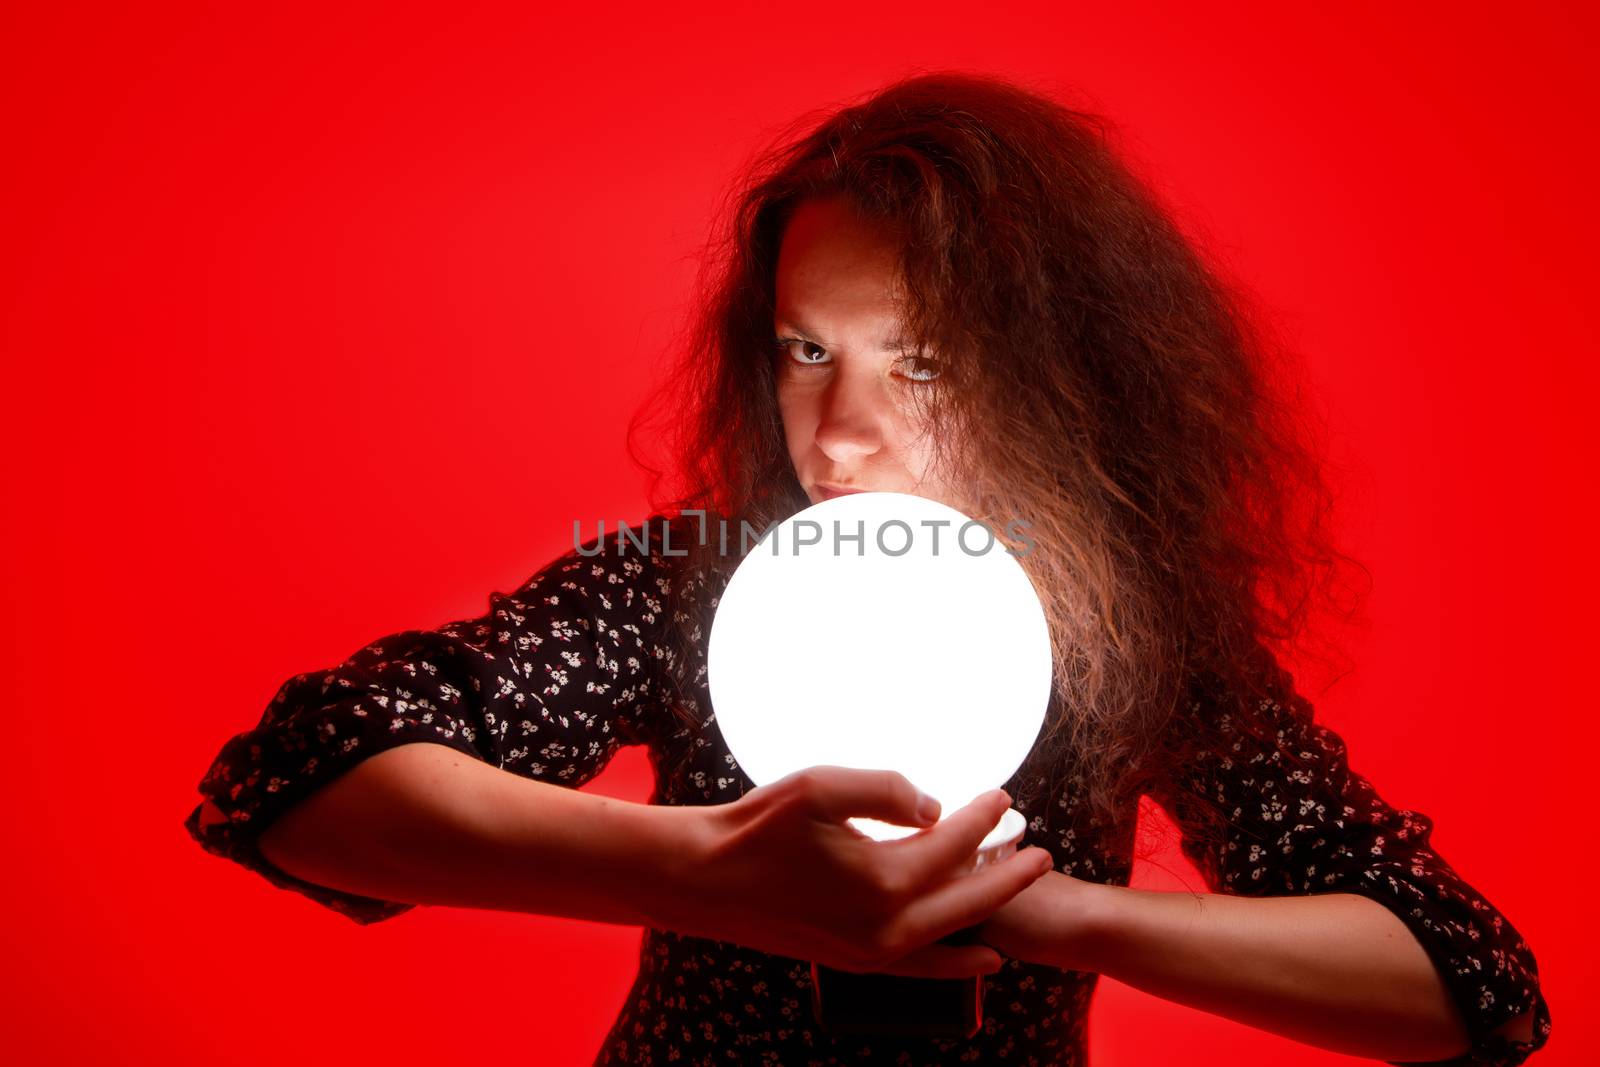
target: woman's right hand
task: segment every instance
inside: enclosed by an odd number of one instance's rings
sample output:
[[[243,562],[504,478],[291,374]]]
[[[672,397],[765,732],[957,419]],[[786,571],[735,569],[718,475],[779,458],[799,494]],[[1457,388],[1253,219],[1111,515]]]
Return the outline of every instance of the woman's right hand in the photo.
[[[936,801],[929,812],[918,810],[924,796],[901,773],[822,766],[805,769],[752,791],[735,802],[700,809],[705,815],[703,846],[685,867],[674,927],[685,933],[726,941],[843,970],[947,978],[993,973],[1003,959],[988,945],[943,945],[938,939],[982,921],[1054,866],[1048,850],[1030,847],[1001,862],[965,874],[981,842],[1009,807],[1011,798],[999,789],[981,796],[939,823]],[[908,837],[889,841],[871,840],[845,822],[854,816],[925,828]]]

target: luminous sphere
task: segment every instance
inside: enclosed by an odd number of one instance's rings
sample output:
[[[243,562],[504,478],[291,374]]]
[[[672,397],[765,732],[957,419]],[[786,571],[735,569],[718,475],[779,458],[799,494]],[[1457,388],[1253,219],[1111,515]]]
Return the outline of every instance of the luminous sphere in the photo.
[[[901,493],[867,492],[826,499],[773,526],[762,541],[751,544],[719,600],[708,642],[708,684],[716,722],[738,765],[759,787],[816,764],[895,770],[941,802],[943,816],[1007,781],[1026,758],[1043,724],[1051,693],[1052,657],[1047,618],[1025,569],[985,525],[940,502]],[[903,836],[916,830],[860,818],[851,823],[876,839]]]

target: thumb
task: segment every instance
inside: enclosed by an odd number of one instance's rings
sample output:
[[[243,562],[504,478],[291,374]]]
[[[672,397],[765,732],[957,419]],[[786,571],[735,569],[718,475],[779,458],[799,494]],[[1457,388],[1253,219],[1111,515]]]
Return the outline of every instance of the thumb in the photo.
[[[811,781],[813,788],[812,800],[821,817],[840,824],[851,817],[865,817],[897,825],[925,827],[938,821],[941,808],[937,799],[922,792],[901,773],[887,770],[866,770],[827,765],[821,765],[803,772]]]

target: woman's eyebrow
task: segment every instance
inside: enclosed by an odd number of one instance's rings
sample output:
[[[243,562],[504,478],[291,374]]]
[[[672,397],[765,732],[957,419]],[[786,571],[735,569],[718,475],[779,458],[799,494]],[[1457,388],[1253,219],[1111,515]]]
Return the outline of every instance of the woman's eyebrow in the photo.
[[[792,332],[807,336],[827,348],[827,343],[819,332],[808,328],[793,317],[779,315],[776,320],[779,332]],[[880,349],[884,351],[901,352],[915,350],[917,347],[912,339],[897,334],[880,342]]]
[[[822,334],[801,323],[796,317],[788,315],[778,315],[777,322],[779,332],[797,333],[813,339],[819,343],[823,343]]]

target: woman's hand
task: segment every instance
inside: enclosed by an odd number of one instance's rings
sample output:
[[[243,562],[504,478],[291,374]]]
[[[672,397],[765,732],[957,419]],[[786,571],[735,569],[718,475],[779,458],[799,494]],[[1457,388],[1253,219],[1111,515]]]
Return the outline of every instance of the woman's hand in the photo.
[[[1000,863],[964,874],[984,836],[996,825],[1011,801],[1002,790],[983,795],[937,824],[937,802],[919,813],[922,794],[899,773],[824,766],[800,771],[748,793],[736,802],[706,808],[705,837],[674,880],[682,887],[664,922],[680,932],[734,942],[767,952],[811,961],[840,970],[951,978],[994,972],[1003,962],[994,950],[984,945],[934,945],[938,939],[980,922],[1050,868],[1050,856],[1044,849],[1026,849]],[[845,822],[857,816],[926,829],[900,840],[874,841]]]
[[[1096,888],[1094,884],[1051,870],[1036,880],[994,912],[980,927],[979,938],[1006,957],[1066,969],[1093,970],[1088,942],[1093,925],[1092,895]]]

